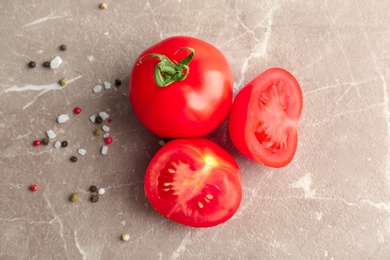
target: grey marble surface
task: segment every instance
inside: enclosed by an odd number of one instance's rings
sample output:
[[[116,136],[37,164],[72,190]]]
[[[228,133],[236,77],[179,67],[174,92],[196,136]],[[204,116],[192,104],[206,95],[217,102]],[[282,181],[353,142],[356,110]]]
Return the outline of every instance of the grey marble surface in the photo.
[[[0,202],[0,259],[390,259],[390,113],[389,109],[390,81],[390,0],[375,1],[204,1],[141,1],[109,0],[107,10],[99,10],[99,1],[88,0],[82,1],[0,1],[0,145],[1,193]],[[229,151],[236,159],[242,171],[243,201],[236,215],[225,224],[209,229],[193,229],[171,222],[154,211],[143,193],[143,176],[149,160],[159,148],[159,138],[145,130],[131,110],[128,97],[129,75],[135,59],[143,49],[174,34],[194,36],[213,44],[225,54],[233,70],[235,93],[260,72],[272,67],[282,67],[291,72],[301,84],[304,97],[304,107],[299,127],[300,137],[297,152],[291,164],[281,169],[268,168],[249,161],[234,148],[228,137],[225,123],[208,137]],[[106,156],[100,155],[103,139],[92,134],[94,127],[88,117],[100,111],[107,111],[112,119],[110,135],[115,139]],[[69,140],[68,148],[55,149],[52,142],[49,146],[32,147],[32,141],[43,137],[50,128],[58,134],[55,140]],[[93,87],[106,81],[113,83],[118,77],[123,80],[122,86],[97,93],[92,92]],[[98,203],[89,202],[89,186],[94,184],[107,190]],[[65,61],[55,70],[43,68],[41,63],[58,55]],[[68,161],[80,147],[88,151],[76,164]],[[56,123],[57,116],[64,113],[70,114],[70,120],[63,124]],[[80,193],[80,203],[71,203],[67,199],[72,192]],[[55,82],[65,76],[70,82],[64,89]],[[79,116],[72,115],[72,109],[78,105],[84,110]],[[30,70],[25,64],[34,59],[39,66]],[[131,235],[129,243],[119,240],[123,232]],[[31,192],[28,186],[33,183],[39,184],[39,191]],[[60,44],[68,44],[65,53],[57,50]]]

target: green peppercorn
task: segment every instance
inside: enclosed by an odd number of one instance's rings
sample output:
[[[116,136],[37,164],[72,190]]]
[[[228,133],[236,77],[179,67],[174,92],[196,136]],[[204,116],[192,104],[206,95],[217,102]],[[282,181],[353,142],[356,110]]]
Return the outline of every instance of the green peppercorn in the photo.
[[[70,200],[70,201],[74,202],[78,202],[79,201],[79,197],[78,193],[73,193],[72,195],[71,193]]]
[[[28,64],[29,67],[31,68],[35,68],[36,67],[36,63],[34,61],[30,61]]]
[[[98,194],[94,194],[90,196],[92,197],[90,198],[92,202],[96,203],[97,202],[99,201],[99,195]]]
[[[67,84],[67,80],[65,78],[61,78],[58,82],[60,86],[65,86]]]
[[[98,129],[97,128],[94,132],[95,135],[98,136],[102,135],[102,130]]]

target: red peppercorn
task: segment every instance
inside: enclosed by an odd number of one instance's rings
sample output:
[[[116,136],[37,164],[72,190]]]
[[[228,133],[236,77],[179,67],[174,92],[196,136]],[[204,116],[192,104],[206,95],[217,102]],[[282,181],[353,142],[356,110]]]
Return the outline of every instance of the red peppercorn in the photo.
[[[113,122],[112,121],[112,119],[111,118],[106,121],[109,123]]]
[[[75,114],[80,114],[81,112],[81,108],[77,107],[75,107],[73,111]]]
[[[35,140],[33,143],[34,146],[38,146],[42,143],[38,140]]]
[[[105,143],[107,144],[111,144],[112,143],[112,139],[110,136],[105,138]]]
[[[33,191],[37,191],[38,190],[38,186],[36,184],[32,184],[31,186],[30,184],[30,190]]]

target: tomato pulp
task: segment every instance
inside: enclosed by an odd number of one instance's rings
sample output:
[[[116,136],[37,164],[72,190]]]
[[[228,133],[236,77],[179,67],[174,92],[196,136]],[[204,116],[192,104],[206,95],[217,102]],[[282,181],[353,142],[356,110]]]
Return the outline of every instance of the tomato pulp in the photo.
[[[260,74],[247,84],[237,95],[234,100],[231,111],[228,126],[229,133],[232,141],[238,150],[247,157],[259,163],[272,167],[282,167],[290,163],[296,151],[298,138],[297,123],[301,115],[303,99],[301,89],[296,79],[288,71],[278,68],[272,68]]]
[[[240,170],[234,158],[226,151],[212,141],[202,138],[196,138],[194,139],[179,139],[173,140],[165,144],[155,155],[152,159],[147,169],[144,184],[146,195],[153,207],[160,213],[170,219],[181,224],[193,227],[210,227],[223,223],[232,217],[237,210],[241,202],[242,194]]]
[[[130,78],[129,94],[132,107],[136,115],[144,126],[158,136],[173,138],[180,138],[199,137],[209,134],[225,120],[230,110],[233,96],[232,92],[233,76],[229,65],[225,57],[217,48],[199,39],[183,36],[177,36],[166,39],[147,49],[138,57],[133,67]]]

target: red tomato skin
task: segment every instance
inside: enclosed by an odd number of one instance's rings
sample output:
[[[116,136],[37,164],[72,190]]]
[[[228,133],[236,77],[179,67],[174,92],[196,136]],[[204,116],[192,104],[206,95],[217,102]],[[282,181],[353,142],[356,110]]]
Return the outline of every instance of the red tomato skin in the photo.
[[[227,117],[232,103],[233,95],[232,89],[233,79],[232,72],[227,60],[221,52],[210,44],[196,38],[184,36],[176,36],[164,40],[149,48],[139,55],[133,67],[130,78],[129,91],[130,101],[134,112],[144,126],[156,135],[171,138],[187,138],[207,135],[217,128]],[[147,55],[155,53],[164,55],[173,61],[179,62],[189,54],[188,50],[177,50],[183,47],[189,47],[195,49],[195,55],[189,64],[190,72],[185,80],[173,83],[166,87],[158,87],[154,81],[154,68],[159,61],[157,58],[145,59]],[[144,57],[142,64],[139,60]]]
[[[188,226],[198,228],[212,227],[223,223],[230,219],[237,211],[241,202],[242,198],[241,173],[238,165],[232,156],[226,151],[218,145],[211,141],[203,138],[193,138],[189,139],[176,139],[165,144],[155,155],[150,162],[146,172],[144,186],[146,196],[154,208],[161,214],[175,222]],[[181,211],[173,212],[178,205],[182,205],[178,202],[183,200],[178,198],[178,201],[164,199],[159,194],[157,190],[159,179],[159,171],[161,171],[161,162],[168,161],[170,156],[176,157],[179,155],[185,156],[193,156],[195,168],[200,168],[205,167],[199,159],[205,156],[209,156],[214,159],[218,167],[209,171],[209,178],[207,184],[213,184],[212,180],[216,174],[226,173],[222,181],[219,181],[219,185],[224,192],[223,197],[220,201],[225,201],[215,209],[221,211],[220,215],[216,212],[203,213],[204,218],[198,218],[186,215],[186,212]],[[216,219],[207,219],[208,215],[216,214]],[[183,153],[182,147],[187,149],[187,153]],[[224,189],[226,185],[227,181],[229,189]],[[198,215],[195,212],[194,216]]]
[[[289,85],[292,92],[288,95],[293,97],[289,99],[289,106],[285,112],[291,120],[296,122],[299,120],[302,110],[302,93],[299,84],[291,74],[283,69],[277,68],[272,68],[260,74],[243,87],[236,96],[232,105],[228,125],[228,129],[230,137],[234,145],[244,156],[258,163],[271,167],[278,168],[283,167],[290,163],[296,151],[298,137],[298,133],[295,127],[288,130],[288,149],[283,155],[274,157],[258,152],[262,150],[253,137],[253,125],[256,120],[255,115],[256,111],[251,111],[253,102],[258,99],[261,92],[264,91],[270,82],[280,79],[285,80]]]

